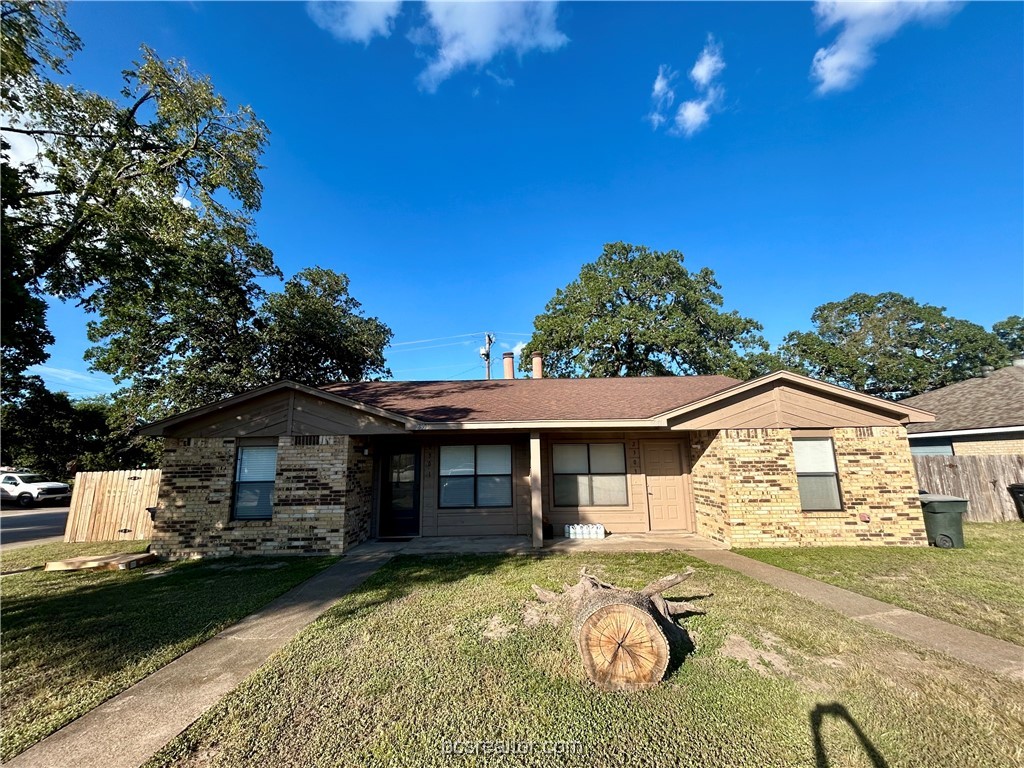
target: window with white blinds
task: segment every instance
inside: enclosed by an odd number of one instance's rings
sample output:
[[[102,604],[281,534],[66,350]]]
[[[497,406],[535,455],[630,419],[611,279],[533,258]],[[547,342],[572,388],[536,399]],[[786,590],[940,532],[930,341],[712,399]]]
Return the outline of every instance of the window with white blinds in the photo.
[[[512,468],[511,445],[479,445],[475,446],[441,446],[440,451],[440,461],[439,506],[443,508],[487,508],[512,506]]]
[[[625,452],[623,443],[600,443],[596,444],[554,444],[552,453],[554,503],[555,507],[628,506]]]
[[[273,493],[276,471],[277,446],[239,446],[237,454],[235,485],[233,504],[233,518],[239,520],[272,519]]]
[[[795,464],[802,509],[806,511],[836,511],[842,509],[833,443],[831,438],[793,438]]]

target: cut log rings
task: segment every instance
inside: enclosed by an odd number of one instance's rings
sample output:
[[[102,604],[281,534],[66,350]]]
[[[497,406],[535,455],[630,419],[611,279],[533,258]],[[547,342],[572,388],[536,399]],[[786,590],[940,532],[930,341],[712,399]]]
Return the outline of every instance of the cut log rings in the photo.
[[[594,594],[585,603],[577,615],[574,628],[576,640],[587,676],[601,689],[610,691],[639,690],[654,686],[662,680],[669,664],[671,649],[664,629],[656,618],[656,610],[648,597],[642,594],[608,590]]]

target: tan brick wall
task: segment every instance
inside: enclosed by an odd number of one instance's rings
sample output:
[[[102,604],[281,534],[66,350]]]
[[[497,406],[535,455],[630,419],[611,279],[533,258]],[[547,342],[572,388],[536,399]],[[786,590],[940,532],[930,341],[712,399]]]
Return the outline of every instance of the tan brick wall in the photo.
[[[724,450],[728,505],[727,516],[733,547],[763,546],[787,546],[802,543],[808,522],[801,510],[793,458],[790,431],[782,429],[723,430],[722,437]]]
[[[690,458],[696,533],[727,545],[731,544],[727,513],[727,479],[725,471],[724,440],[722,433],[714,431],[690,432]]]
[[[833,429],[843,510],[835,512],[805,512],[801,509],[790,429],[723,430],[719,432],[696,432],[691,435],[694,496],[698,533],[734,547],[753,547],[810,545],[917,545],[926,543],[913,465],[903,427],[871,427]]]
[[[954,455],[1024,455],[1024,439],[1005,439],[971,440],[954,438],[952,443]]]
[[[279,438],[272,519],[248,521],[231,520],[231,505],[237,441],[233,438],[166,439],[158,514],[154,525],[153,550],[161,556],[173,558],[249,554],[338,554],[368,538],[372,501],[372,460],[356,450],[350,437],[326,436],[296,444],[292,437]]]

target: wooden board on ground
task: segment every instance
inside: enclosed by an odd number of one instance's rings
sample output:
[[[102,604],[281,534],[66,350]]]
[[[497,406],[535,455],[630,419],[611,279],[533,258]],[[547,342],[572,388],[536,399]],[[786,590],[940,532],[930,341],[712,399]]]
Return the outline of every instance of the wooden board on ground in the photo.
[[[75,557],[63,560],[47,562],[44,570],[49,571],[80,570],[124,570],[131,569],[157,562],[158,558],[154,553],[123,553],[104,555]]]

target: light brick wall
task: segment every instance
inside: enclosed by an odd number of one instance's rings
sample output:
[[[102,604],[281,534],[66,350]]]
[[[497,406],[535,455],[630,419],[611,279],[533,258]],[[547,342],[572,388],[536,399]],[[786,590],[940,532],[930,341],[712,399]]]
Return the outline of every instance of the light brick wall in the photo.
[[[717,433],[698,432],[691,435],[692,472],[698,533],[734,547],[885,544],[918,545],[926,542],[914,471],[904,429],[900,427],[838,428],[832,431],[835,444],[840,487],[844,509],[836,512],[805,512],[801,509],[790,429],[721,430]]]
[[[690,450],[691,472],[696,529],[697,534],[727,545],[731,544],[727,507],[724,439],[722,433],[713,431],[690,432]]]
[[[954,438],[952,442],[954,455],[1024,455],[1024,439],[999,439],[977,440],[960,439]]]
[[[317,438],[300,438],[298,446],[292,437],[279,438],[272,520],[231,520],[231,505],[237,441],[232,438],[166,439],[158,511],[153,533],[153,550],[160,556],[173,558],[251,554],[338,554],[368,538],[372,501],[372,461],[356,450],[348,436],[324,436]]]

